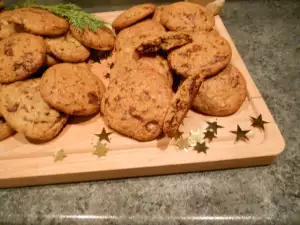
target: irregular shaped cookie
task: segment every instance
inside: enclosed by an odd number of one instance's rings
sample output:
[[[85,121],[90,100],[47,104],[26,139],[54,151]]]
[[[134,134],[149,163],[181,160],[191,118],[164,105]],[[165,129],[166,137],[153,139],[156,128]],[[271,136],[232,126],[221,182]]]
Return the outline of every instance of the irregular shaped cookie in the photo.
[[[72,25],[71,24],[70,30],[72,35],[81,43],[87,47],[99,50],[112,50],[114,47],[115,42],[115,38],[113,33],[109,28],[105,27],[99,28],[96,33],[88,29],[85,29],[82,31],[79,30]]]
[[[32,80],[20,81],[2,87],[1,93],[0,110],[5,119],[13,129],[31,139],[44,141],[53,139],[60,131],[67,121],[68,116],[53,109],[43,100],[40,94],[40,79],[30,79]]]
[[[119,30],[129,26],[135,23],[152,14],[155,10],[155,5],[151,4],[139,4],[141,5],[136,5],[128,9],[122,13],[113,21],[112,26],[117,30]]]
[[[46,35],[50,36],[61,35],[67,32],[69,28],[69,24],[65,19],[45,10],[34,8],[19,8],[12,11],[12,15],[10,19],[10,21],[24,26],[25,31],[31,33],[39,35]]]
[[[110,81],[109,86],[105,94],[101,104],[101,109],[109,126],[122,134],[133,138],[140,141],[149,141],[154,139],[159,136],[161,132],[165,114],[169,105],[172,94],[171,89],[161,75],[155,73],[155,71],[138,69],[140,70],[133,70],[126,73],[121,77],[119,77]]]
[[[243,76],[237,68],[232,65],[228,65],[225,69],[215,76],[209,78],[203,82],[196,95],[193,102],[192,107],[199,112],[209,115],[214,116],[227,116],[232,114],[236,112],[240,107],[246,98],[247,92],[246,82]]]
[[[7,124],[5,120],[1,115],[0,113],[0,141],[5,139],[11,136],[14,132],[14,130]]]
[[[123,51],[127,49],[125,48],[132,48],[136,46],[136,45],[140,40],[141,39],[146,37],[150,35],[159,34],[163,34],[161,33],[165,32],[165,28],[159,23],[153,20],[149,19],[141,22],[129,27],[122,30],[118,33],[116,40],[116,44],[115,48],[117,52],[122,50]]]
[[[173,137],[176,133],[178,129],[189,110],[193,101],[194,97],[198,90],[202,82],[200,77],[198,76],[189,76],[181,85],[178,89],[175,95],[172,99],[171,104],[168,109],[164,122],[163,126],[163,130],[169,137]]]
[[[140,53],[145,54],[143,53],[155,52],[161,49],[167,51],[176,47],[182,46],[188,43],[192,42],[192,38],[189,34],[181,32],[174,32],[170,31],[172,32],[166,32],[162,34],[157,34],[151,35],[142,39],[141,39],[136,48],[136,50]]]
[[[38,70],[43,64],[45,60],[46,52],[46,46],[44,41],[41,37],[30,34],[24,33],[16,34],[11,36],[0,41],[0,83],[8,83],[23,79],[29,76]]]
[[[215,23],[213,15],[211,11],[200,5],[188,2],[177,2],[172,4],[165,7],[161,15],[161,23],[165,26],[172,31],[209,31],[213,29]]]
[[[172,51],[168,56],[168,60],[170,65],[172,69],[176,71],[177,73],[186,77],[192,75],[196,75],[209,76],[214,74],[218,72],[224,68],[230,62],[232,54],[230,44],[222,37],[214,32],[198,32],[193,35],[193,42]]]
[[[157,22],[161,23],[161,14],[163,13],[164,9],[165,6],[163,5],[159,6],[157,6],[153,15],[152,19],[156,21]]]
[[[88,65],[83,63],[79,64],[62,63],[53,66],[48,69],[43,75],[41,81],[41,94],[44,100],[53,107],[58,110],[66,113],[72,115],[87,116],[99,112],[101,99],[104,92],[105,87],[101,82],[91,71]]]
[[[76,39],[72,36],[70,32],[64,36],[52,38],[47,38],[46,41],[50,51],[54,56],[66,62],[69,62],[76,63],[85,61],[90,55],[90,51]]]

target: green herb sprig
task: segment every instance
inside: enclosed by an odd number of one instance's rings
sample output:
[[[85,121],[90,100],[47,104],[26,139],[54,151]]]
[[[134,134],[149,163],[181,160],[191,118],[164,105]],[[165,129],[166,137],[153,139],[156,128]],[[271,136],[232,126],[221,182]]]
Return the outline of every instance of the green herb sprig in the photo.
[[[69,3],[67,4],[47,5],[37,4],[35,0],[27,0],[21,3],[18,3],[7,8],[8,9],[10,10],[18,8],[37,8],[49,11],[61,17],[63,17],[68,20],[68,22],[78,29],[82,31],[84,28],[88,28],[94,32],[95,32],[100,28],[104,26],[109,23],[102,21],[97,18],[92,14],[86,12],[81,8],[78,6],[74,4]]]

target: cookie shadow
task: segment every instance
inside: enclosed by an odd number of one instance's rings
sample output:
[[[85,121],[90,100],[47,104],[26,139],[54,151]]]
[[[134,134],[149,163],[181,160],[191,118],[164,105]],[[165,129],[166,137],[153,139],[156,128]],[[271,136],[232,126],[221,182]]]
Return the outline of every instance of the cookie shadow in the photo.
[[[99,113],[96,114],[88,116],[71,116],[68,121],[68,124],[76,124],[88,122],[90,120],[91,120],[97,116],[99,116]]]

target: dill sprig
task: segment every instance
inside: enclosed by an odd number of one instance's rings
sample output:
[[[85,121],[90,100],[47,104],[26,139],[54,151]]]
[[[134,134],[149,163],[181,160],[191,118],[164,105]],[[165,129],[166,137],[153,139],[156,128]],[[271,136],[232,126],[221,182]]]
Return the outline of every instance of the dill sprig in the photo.
[[[68,20],[68,22],[78,29],[82,31],[85,27],[95,32],[100,28],[108,24],[107,22],[99,20],[92,14],[86,12],[81,8],[78,6],[74,4],[69,3],[67,4],[47,5],[37,4],[35,0],[27,0],[23,2],[15,4],[8,8],[9,10],[19,8],[37,8],[49,11],[61,17],[63,17]]]

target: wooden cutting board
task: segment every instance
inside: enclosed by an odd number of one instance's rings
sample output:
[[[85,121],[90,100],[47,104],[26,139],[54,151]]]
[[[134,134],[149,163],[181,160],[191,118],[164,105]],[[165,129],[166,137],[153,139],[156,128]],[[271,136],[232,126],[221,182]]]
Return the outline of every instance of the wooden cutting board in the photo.
[[[228,40],[231,45],[233,53],[232,58],[232,64],[239,68],[247,81],[248,93],[247,98],[238,112],[231,116],[218,118],[200,115],[190,110],[181,129],[186,137],[191,130],[203,130],[207,126],[206,121],[216,121],[225,128],[218,129],[218,138],[214,139],[208,146],[207,154],[197,152],[193,150],[179,152],[178,147],[170,144],[170,139],[166,138],[143,143],[128,138],[115,133],[111,135],[111,141],[108,145],[110,150],[106,156],[99,158],[92,154],[93,144],[98,140],[94,133],[100,133],[105,126],[99,114],[92,117],[72,119],[58,137],[48,143],[31,143],[18,133],[0,143],[0,187],[12,187],[59,183],[141,176],[177,173],[253,166],[270,164],[283,150],[285,145],[283,138],[273,118],[242,60],[220,17],[216,16],[216,28],[220,34]],[[235,142],[235,135],[229,132],[235,130],[238,123],[242,129],[250,129],[248,142]],[[265,133],[251,126],[250,116],[256,117],[261,113],[264,120],[271,123],[265,124]],[[121,11],[95,14],[103,19],[111,22]],[[53,154],[60,149],[64,149],[68,156],[62,161],[54,162]]]

